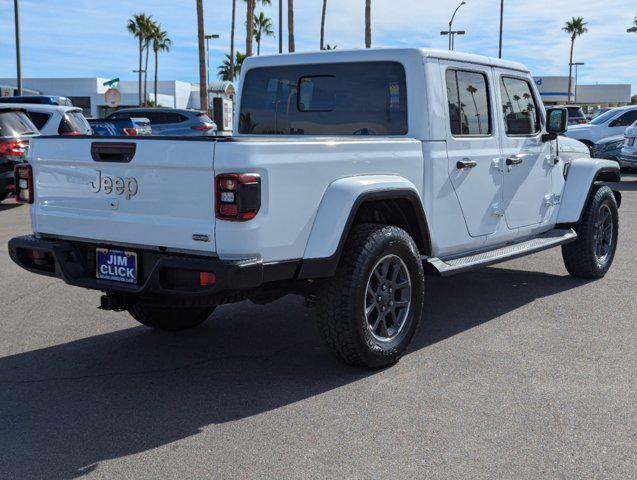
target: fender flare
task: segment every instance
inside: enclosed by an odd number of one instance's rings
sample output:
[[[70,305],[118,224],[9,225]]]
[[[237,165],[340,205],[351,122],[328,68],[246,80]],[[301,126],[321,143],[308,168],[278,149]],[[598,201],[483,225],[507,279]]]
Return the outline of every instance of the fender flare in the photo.
[[[309,236],[298,278],[303,279],[332,277],[335,273],[346,241],[360,207],[366,202],[371,201],[396,199],[407,200],[412,204],[418,217],[419,228],[429,238],[429,230],[420,195],[414,184],[405,178],[397,175],[365,175],[363,176],[347,177],[336,180],[329,185],[322,199]]]
[[[619,182],[621,178],[619,165],[615,161],[602,159],[588,158],[580,158],[572,162],[569,166],[556,223],[560,225],[571,225],[580,223],[582,214],[596,182],[606,181],[607,182]]]

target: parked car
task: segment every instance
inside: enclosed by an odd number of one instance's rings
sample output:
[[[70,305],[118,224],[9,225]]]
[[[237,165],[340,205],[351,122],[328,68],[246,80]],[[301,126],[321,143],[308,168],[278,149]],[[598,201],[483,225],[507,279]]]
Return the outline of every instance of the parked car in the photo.
[[[34,95],[29,96],[22,96],[4,97],[0,98],[0,102],[4,103],[21,104],[35,104],[56,105],[72,107],[73,106],[72,102],[69,98],[60,96]]]
[[[587,116],[588,121],[592,120],[612,109],[613,108],[607,107],[601,107],[603,108],[599,108],[592,113],[592,114]]]
[[[633,125],[626,130],[625,137],[625,141],[620,153],[619,160],[621,167],[633,170],[637,169],[637,120]]]
[[[81,108],[44,104],[14,104],[15,106],[24,110],[38,130],[41,135],[91,135],[91,128],[83,114]],[[3,104],[6,106],[11,104]]]
[[[605,138],[618,135],[623,135],[627,127],[633,124],[637,119],[637,105],[630,105],[628,106],[615,108],[595,118],[585,125],[581,125],[569,126],[566,136],[577,139],[588,145],[592,149],[595,143]]]
[[[291,293],[305,295],[315,308],[318,328],[328,349],[344,363],[374,369],[396,363],[408,348],[423,315],[425,274],[447,276],[559,246],[571,276],[593,279],[603,277],[612,265],[617,244],[619,195],[601,182],[619,180],[618,163],[583,155],[566,163],[556,152],[556,142],[567,127],[567,110],[559,108],[546,111],[530,71],[522,64],[476,55],[413,48],[321,52],[248,58],[243,64],[234,137],[127,139],[123,141],[77,137],[36,139],[29,157],[32,168],[18,171],[35,187],[35,198],[29,198],[34,235],[12,238],[8,247],[13,262],[34,273],[58,277],[71,285],[105,292],[100,305],[105,310],[126,311],[145,326],[173,331],[195,327],[205,321],[217,306],[249,299],[262,305]],[[455,301],[458,295],[439,301]]]
[[[127,119],[117,119],[113,120],[99,119],[89,119],[88,121],[93,131],[93,134],[99,136],[115,136],[126,135],[130,136],[147,135],[152,135],[152,130],[149,119],[144,118],[133,118],[135,117]]]
[[[124,120],[136,117],[147,118],[150,122],[153,134],[163,136],[186,136],[215,135],[217,127],[205,113],[196,110],[180,109],[158,108],[125,108],[117,111],[107,116],[106,120]]]
[[[573,125],[577,125],[584,124],[588,123],[588,120],[587,120],[583,110],[580,106],[574,105],[563,105],[557,107],[566,108],[568,111],[568,117],[569,115],[568,122],[569,126]]]
[[[0,105],[0,201],[4,200],[9,194],[13,193],[14,189],[14,166],[25,161],[31,139],[38,134],[37,129],[30,120],[25,111],[16,107]]]
[[[617,135],[601,140],[593,145],[593,157],[614,160],[618,162],[622,147],[625,142],[625,135]]]

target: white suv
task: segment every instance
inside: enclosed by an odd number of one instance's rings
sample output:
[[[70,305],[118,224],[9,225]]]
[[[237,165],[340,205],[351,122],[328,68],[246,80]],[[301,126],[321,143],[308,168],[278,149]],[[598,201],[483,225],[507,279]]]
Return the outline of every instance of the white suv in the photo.
[[[21,104],[12,103],[5,105],[15,107],[24,110],[30,118],[32,122],[37,128],[41,135],[92,135],[92,130],[88,122],[84,116],[81,108],[57,105],[39,104],[29,104],[25,103]]]
[[[31,204],[32,235],[11,239],[8,250],[14,262],[35,273],[59,277],[70,285],[104,291],[101,308],[128,312],[145,326],[169,330],[192,328],[204,322],[218,305],[249,299],[263,305],[290,293],[305,295],[315,308],[319,329],[330,352],[345,363],[374,369],[397,362],[409,346],[424,313],[425,275],[448,276],[561,245],[567,271],[578,278],[602,278],[610,268],[617,248],[619,194],[601,182],[620,180],[618,163],[577,154],[578,143],[558,137],[567,127],[567,109],[545,110],[529,70],[521,64],[475,55],[413,48],[322,52],[246,59],[242,71],[240,98],[233,137],[130,137],[119,139],[76,137],[34,139],[28,165],[18,171],[17,200]]]
[[[628,106],[615,108],[593,119],[588,124],[569,126],[566,136],[579,140],[592,148],[594,144],[603,139],[613,136],[624,134],[625,130],[637,120],[637,105]]]

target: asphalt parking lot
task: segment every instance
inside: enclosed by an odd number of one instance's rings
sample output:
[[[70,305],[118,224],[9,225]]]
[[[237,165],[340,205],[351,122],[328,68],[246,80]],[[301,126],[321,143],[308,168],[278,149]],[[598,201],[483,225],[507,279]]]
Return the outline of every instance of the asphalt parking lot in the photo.
[[[30,232],[27,208],[5,201],[0,206],[0,478],[207,478],[234,479],[361,478],[627,479],[637,477],[637,175],[613,187],[623,192],[620,243],[614,267],[605,279],[592,283],[568,277],[558,249],[450,279],[428,279],[425,323],[410,353],[396,367],[378,372],[357,371],[334,363],[323,351],[303,300],[291,296],[264,307],[246,303],[220,308],[201,329],[179,334],[159,333],[139,326],[127,315],[96,310],[100,293],[70,288],[59,281],[26,273],[8,259],[6,244],[10,237]]]

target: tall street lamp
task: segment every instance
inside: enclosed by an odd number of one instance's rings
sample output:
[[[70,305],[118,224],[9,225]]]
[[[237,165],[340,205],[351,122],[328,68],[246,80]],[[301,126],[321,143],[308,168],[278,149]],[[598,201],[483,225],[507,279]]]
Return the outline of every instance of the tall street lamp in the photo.
[[[211,34],[209,35],[205,35],[206,44],[207,64],[207,72],[208,90],[210,87],[210,54],[209,41],[212,39],[218,39],[220,35],[216,34]]]
[[[503,31],[504,11],[504,0],[501,0],[500,7],[500,21],[499,42],[499,58],[502,58],[503,35]]]
[[[279,18],[279,54],[283,54],[283,0],[279,0],[278,10]]]
[[[448,49],[453,51],[454,47],[454,35],[464,35],[465,31],[452,31],[453,22],[458,11],[462,6],[466,4],[466,1],[462,1],[455,9],[451,18],[448,26],[448,30],[444,32],[441,32],[441,35],[448,35]]]
[[[574,102],[577,104],[578,81],[578,67],[586,64],[582,62],[573,62],[569,64],[571,65],[569,66],[575,66],[575,97]],[[570,92],[568,92],[569,98],[570,96]]]
[[[17,93],[19,97],[23,94],[22,83],[21,62],[20,43],[19,20],[19,7],[18,0],[14,0],[14,10],[15,32],[16,57],[17,77]]]

